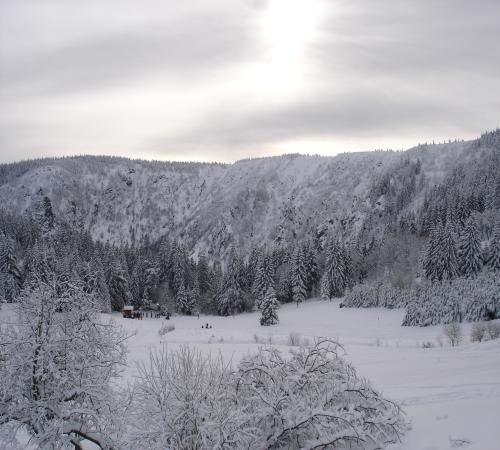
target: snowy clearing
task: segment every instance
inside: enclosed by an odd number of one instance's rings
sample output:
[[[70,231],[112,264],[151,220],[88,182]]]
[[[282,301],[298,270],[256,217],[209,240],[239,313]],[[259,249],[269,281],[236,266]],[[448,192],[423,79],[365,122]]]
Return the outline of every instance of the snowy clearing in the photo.
[[[263,327],[258,324],[259,313],[251,313],[230,317],[202,316],[198,317],[174,316],[170,321],[176,329],[160,337],[158,331],[164,319],[129,320],[114,314],[115,319],[129,331],[138,333],[129,340],[129,365],[124,375],[124,383],[132,380],[136,372],[135,364],[148,358],[149,349],[167,342],[169,349],[184,344],[191,344],[206,352],[221,352],[223,356],[236,362],[246,353],[269,341],[283,348],[287,347],[290,333],[299,333],[301,339],[312,339],[316,336],[329,336],[337,338],[344,345],[348,359],[354,364],[359,374],[368,378],[386,395],[402,405],[413,425],[402,444],[391,448],[411,450],[440,450],[460,447],[481,450],[498,450],[500,446],[494,431],[500,422],[500,340],[469,344],[469,324],[463,324],[464,339],[460,347],[451,348],[444,338],[441,326],[422,328],[400,326],[404,312],[400,310],[338,308],[338,302],[310,300],[298,308],[291,304],[282,306],[279,312],[280,325]],[[422,348],[423,342],[433,342],[435,348]],[[200,328],[208,322],[213,329]],[[438,342],[441,337],[443,343],[441,348]]]
[[[396,450],[437,450],[459,448],[483,450],[496,450],[500,449],[495,431],[500,421],[500,340],[471,344],[469,340],[470,324],[463,324],[463,343],[452,349],[443,337],[441,326],[422,328],[400,326],[404,312],[400,310],[338,308],[339,302],[309,300],[298,308],[293,304],[283,305],[279,311],[280,325],[263,327],[258,324],[259,313],[250,313],[229,317],[205,316],[174,316],[171,320],[146,318],[142,320],[123,319],[120,314],[113,314],[114,320],[135,336],[129,339],[128,366],[123,375],[123,384],[133,381],[136,371],[136,364],[148,358],[149,350],[165,343],[172,349],[184,344],[194,345],[204,352],[218,352],[235,363],[246,353],[257,349],[259,345],[271,342],[285,350],[289,348],[290,334],[296,332],[295,339],[312,341],[315,336],[328,336],[337,338],[344,345],[348,359],[354,364],[359,374],[371,380],[375,388],[402,405],[413,425],[401,444],[390,447]],[[164,322],[176,328],[161,337],[158,332]],[[10,308],[6,306],[0,313],[1,323],[9,322]],[[435,348],[421,348],[424,342],[433,342]],[[212,329],[201,329],[204,323],[210,323]]]

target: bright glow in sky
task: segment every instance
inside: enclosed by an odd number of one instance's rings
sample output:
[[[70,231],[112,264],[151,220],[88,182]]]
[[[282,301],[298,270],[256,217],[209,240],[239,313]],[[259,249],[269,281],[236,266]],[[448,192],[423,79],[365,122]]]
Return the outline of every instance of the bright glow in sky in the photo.
[[[290,95],[297,92],[305,78],[303,72],[307,65],[307,49],[319,36],[319,28],[322,16],[322,9],[318,0],[270,0],[266,8],[261,12],[260,26],[264,44],[269,50],[262,70],[258,72],[255,79],[262,81],[259,75],[262,75],[274,92],[285,92]]]
[[[0,163],[34,157],[88,153],[177,160],[232,161],[242,158],[293,152],[329,154],[380,148],[404,148],[420,142],[453,138],[471,138],[500,125],[500,26],[500,3],[496,0],[442,0],[410,3],[392,0],[350,2],[346,0],[157,0],[87,0],[81,3],[64,0],[0,0]]]
[[[317,32],[321,19],[321,12],[317,1],[299,0],[271,0],[267,7],[262,13],[261,25],[264,38],[268,40],[273,49],[273,57],[284,60],[295,59],[299,58],[304,49],[305,45],[312,40]]]

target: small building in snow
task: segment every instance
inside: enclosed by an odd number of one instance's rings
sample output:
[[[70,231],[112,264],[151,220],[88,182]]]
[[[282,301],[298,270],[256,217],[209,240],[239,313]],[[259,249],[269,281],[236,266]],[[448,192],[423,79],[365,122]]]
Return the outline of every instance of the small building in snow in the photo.
[[[122,313],[124,318],[135,318],[134,306],[130,305],[125,305],[123,308]]]

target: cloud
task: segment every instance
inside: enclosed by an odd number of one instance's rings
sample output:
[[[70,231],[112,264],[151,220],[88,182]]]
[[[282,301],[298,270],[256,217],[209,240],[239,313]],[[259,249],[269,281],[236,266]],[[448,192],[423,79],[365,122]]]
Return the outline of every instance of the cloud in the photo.
[[[255,50],[248,25],[243,18],[239,20],[232,15],[215,10],[195,12],[183,16],[172,23],[168,20],[129,26],[106,33],[100,32],[95,35],[90,31],[76,40],[69,39],[55,48],[42,49],[13,58],[14,63],[0,65],[1,94],[5,97],[35,95],[57,95],[108,88],[112,85],[121,84],[155,75],[177,79],[193,78],[193,82],[200,82],[207,74],[251,56]]]
[[[457,104],[452,108],[438,99],[401,97],[396,91],[393,96],[383,92],[374,92],[358,90],[341,94],[328,94],[318,95],[313,98],[305,98],[291,104],[244,113],[234,113],[222,110],[215,111],[208,120],[180,135],[153,142],[149,146],[158,149],[165,149],[183,147],[185,152],[191,149],[198,153],[201,147],[215,149],[221,159],[228,159],[224,149],[228,149],[232,159],[247,156],[250,151],[255,151],[262,146],[297,140],[330,140],[340,145],[354,136],[363,139],[373,137],[374,143],[393,135],[404,135],[417,136],[425,130],[428,136],[419,136],[424,140],[437,130],[441,129],[440,137],[445,130],[451,136],[464,131],[468,134],[481,127],[484,117]]]
[[[324,23],[324,39],[317,46],[317,57],[327,65],[332,61],[349,70],[367,70],[367,75],[381,74],[396,77],[431,73],[435,75],[465,72],[488,76],[497,75],[500,68],[499,49],[494,43],[500,41],[500,28],[498,24],[500,5],[496,0],[482,0],[475,2],[464,0],[443,0],[432,2],[414,2],[410,4],[393,0],[383,0],[371,6],[366,2],[357,2],[341,15],[333,15]]]
[[[231,160],[289,148],[300,150],[300,142],[321,142],[336,149],[398,146],[442,137],[471,137],[499,125],[500,97],[500,26],[500,3],[496,0],[437,0],[432,2],[309,0],[321,3],[323,14],[315,38],[300,51],[300,59],[280,68],[266,46],[259,29],[259,21],[272,0],[214,0],[183,2],[169,0],[68,2],[64,0],[14,2],[0,1],[0,160],[77,152],[115,153],[171,159]]]
[[[393,143],[398,135],[403,143],[410,137],[419,140],[448,137],[473,137],[486,129],[498,126],[500,103],[500,49],[499,2],[482,0],[479,4],[463,1],[420,2],[413,4],[384,0],[374,5],[370,2],[357,2],[332,11],[322,24],[322,38],[310,48],[308,63],[316,74],[310,79],[306,95],[278,105],[262,104],[257,107],[238,109],[237,104],[221,105],[193,128],[174,137],[169,136],[152,143],[157,148],[183,147],[199,153],[200,147],[213,148],[224,158],[224,148],[232,155],[243,156],[267,145],[304,140],[329,140],[341,147],[343,142],[373,137],[374,144],[381,142]]]

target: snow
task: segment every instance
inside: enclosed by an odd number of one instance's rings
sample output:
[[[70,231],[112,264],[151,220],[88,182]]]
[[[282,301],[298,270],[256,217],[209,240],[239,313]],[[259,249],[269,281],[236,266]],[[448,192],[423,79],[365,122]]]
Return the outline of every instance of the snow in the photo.
[[[195,345],[204,352],[218,352],[235,363],[248,352],[269,341],[286,349],[290,332],[300,333],[301,337],[311,340],[316,336],[335,336],[344,346],[349,360],[354,364],[359,374],[371,380],[374,386],[390,398],[401,403],[412,423],[412,427],[401,445],[392,446],[392,450],[438,450],[456,448],[455,440],[468,440],[471,444],[464,444],[464,449],[495,450],[500,448],[494,431],[500,423],[500,340],[473,344],[468,342],[470,325],[463,324],[464,341],[460,346],[452,348],[445,342],[440,326],[423,328],[400,326],[404,314],[403,310],[338,308],[339,301],[329,302],[311,299],[298,308],[293,304],[282,306],[279,312],[280,325],[265,327],[259,326],[259,313],[249,313],[231,317],[200,316],[200,317],[175,316],[169,321],[175,325],[175,330],[161,337],[158,331],[164,319],[130,320],[116,315],[116,320],[130,332],[137,332],[129,341],[129,365],[124,374],[123,383],[132,381],[136,373],[135,364],[146,360],[150,349],[165,342],[170,349],[183,344]],[[434,348],[422,348],[423,342],[433,342]],[[201,325],[208,322],[213,329],[202,329]]]
[[[402,405],[412,423],[412,427],[401,444],[392,446],[391,450],[438,450],[458,448],[459,440],[469,441],[462,448],[481,450],[500,450],[496,431],[500,422],[500,340],[478,343],[469,343],[470,324],[463,324],[463,343],[457,347],[450,347],[443,337],[440,326],[423,328],[400,326],[404,314],[403,310],[339,308],[339,301],[308,300],[297,308],[295,304],[284,305],[279,309],[280,325],[265,327],[259,326],[259,312],[242,314],[233,317],[195,316],[174,316],[167,324],[175,324],[175,330],[162,336],[157,333],[165,319],[146,318],[142,320],[124,319],[117,313],[111,316],[130,333],[136,333],[129,340],[128,366],[124,372],[121,383],[133,382],[138,362],[147,361],[149,350],[165,343],[172,349],[184,344],[194,345],[204,352],[220,352],[225,359],[232,359],[234,365],[244,355],[268,341],[286,350],[290,333],[300,333],[302,339],[312,340],[315,336],[328,336],[337,338],[344,345],[348,359],[353,363],[360,375],[369,378],[375,387]],[[5,304],[0,313],[0,324],[9,321],[9,307]],[[422,348],[423,342],[433,342],[435,348]],[[210,323],[212,329],[202,329],[201,324]],[[102,315],[106,320],[111,315]]]

